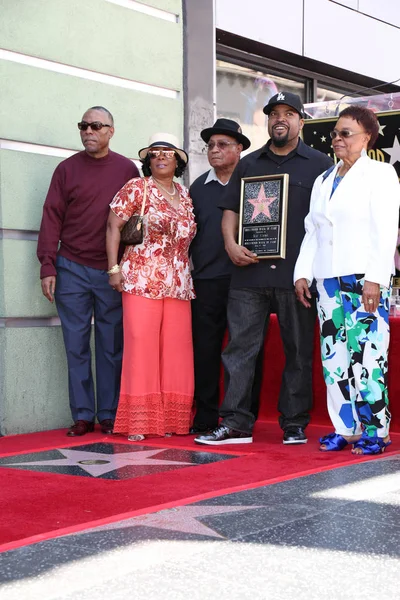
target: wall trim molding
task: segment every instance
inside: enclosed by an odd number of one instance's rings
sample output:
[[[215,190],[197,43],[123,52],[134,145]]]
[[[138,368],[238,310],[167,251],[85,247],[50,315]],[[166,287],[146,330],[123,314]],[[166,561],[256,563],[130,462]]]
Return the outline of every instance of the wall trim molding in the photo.
[[[44,145],[5,139],[0,139],[0,149],[44,155],[63,158],[69,158],[81,150],[75,150]],[[128,158],[138,167],[140,171],[142,165],[139,159]]]
[[[67,75],[78,77],[84,79],[98,82],[109,85],[141,92],[173,99],[178,99],[180,95],[179,91],[172,89],[140,82],[112,75],[102,73],[68,65],[11,51],[0,49],[0,60],[8,61]]]
[[[5,228],[0,228],[0,239],[24,240],[31,241],[38,241],[38,231],[32,230],[9,229]]]
[[[56,147],[38,144],[5,139],[0,139],[0,149],[10,150],[29,153],[53,156],[56,157],[67,158],[73,155],[79,151],[65,148]]]
[[[144,14],[175,23],[179,23],[179,15],[175,13],[150,6],[142,2],[138,2],[134,0],[105,0],[116,5],[143,13]]]
[[[48,327],[61,326],[59,317],[4,317],[0,319],[0,329],[7,328],[17,328]]]

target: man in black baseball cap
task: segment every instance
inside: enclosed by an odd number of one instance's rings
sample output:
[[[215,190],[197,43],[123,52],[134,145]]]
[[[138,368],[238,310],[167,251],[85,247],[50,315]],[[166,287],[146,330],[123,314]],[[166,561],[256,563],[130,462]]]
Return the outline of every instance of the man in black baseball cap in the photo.
[[[263,112],[268,115],[268,132],[271,138],[272,150],[285,155],[297,148],[299,141],[299,135],[304,123],[304,109],[300,98],[298,95],[288,92],[280,92],[271,98],[266,106],[264,107]]]
[[[293,282],[293,272],[304,234],[304,219],[309,210],[311,190],[315,179],[333,164],[330,158],[305,144],[299,136],[304,123],[302,100],[292,92],[281,91],[272,97],[263,110],[268,116],[268,131],[270,138],[265,145],[242,158],[233,173],[219,206],[223,209],[222,227],[226,250],[234,265],[231,280],[227,313],[230,338],[222,357],[224,367],[227,374],[225,396],[219,411],[222,422],[209,435],[200,435],[195,438],[196,443],[208,445],[252,443],[253,439],[254,414],[251,408],[251,390],[257,357],[263,344],[266,326],[271,312],[276,312],[286,359],[278,402],[279,418],[284,444],[303,444],[307,442],[305,430],[309,422],[312,402],[312,368],[314,331],[316,314],[315,297],[311,309],[306,309],[296,299]],[[257,178],[285,173],[289,175],[286,255],[284,259],[261,260],[248,248],[237,243],[240,206],[241,179],[247,177]],[[252,184],[258,186],[253,193],[261,193],[261,182]],[[258,218],[254,210],[252,219]]]
[[[197,225],[197,234],[192,243],[190,249],[193,266],[192,275],[197,299],[192,301],[192,315],[195,375],[195,395],[196,412],[191,433],[200,434],[214,429],[218,424],[218,409],[220,394],[220,362],[223,340],[226,330],[227,318],[226,314],[231,275],[233,265],[225,250],[221,228],[222,212],[219,206],[223,193],[233,171],[240,159],[241,151],[250,148],[250,141],[242,132],[240,125],[235,121],[220,117],[212,126],[201,131],[201,137],[206,143],[207,157],[211,168],[195,180],[190,189]],[[258,408],[258,400],[261,382],[262,351],[257,365],[252,397],[252,409],[255,413]]]
[[[284,104],[296,110],[299,114],[302,119],[304,118],[304,108],[301,101],[300,97],[298,95],[288,92],[279,92],[270,98],[267,105],[264,107],[263,112],[268,115],[275,106],[280,104]]]

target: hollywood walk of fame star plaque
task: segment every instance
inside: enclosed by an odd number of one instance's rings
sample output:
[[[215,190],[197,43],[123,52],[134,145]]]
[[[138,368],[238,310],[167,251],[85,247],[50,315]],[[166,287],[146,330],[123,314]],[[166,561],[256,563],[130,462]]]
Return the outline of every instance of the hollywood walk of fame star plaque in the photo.
[[[286,252],[287,205],[289,178],[289,174],[272,175],[241,178],[241,188],[238,243],[256,254],[261,259],[268,259],[285,258]]]

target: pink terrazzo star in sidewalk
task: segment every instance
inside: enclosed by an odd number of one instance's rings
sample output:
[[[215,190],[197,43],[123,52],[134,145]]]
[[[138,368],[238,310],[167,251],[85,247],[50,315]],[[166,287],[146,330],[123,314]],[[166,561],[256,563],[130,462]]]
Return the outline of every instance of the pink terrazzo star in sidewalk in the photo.
[[[263,507],[260,506],[220,506],[198,505],[196,506],[183,506],[165,510],[155,513],[132,518],[124,521],[95,528],[92,531],[116,530],[134,527],[148,527],[206,536],[225,539],[224,537],[208,526],[197,520],[198,518],[251,510]]]
[[[163,466],[170,465],[177,466],[181,465],[190,466],[194,464],[190,462],[186,462],[158,459],[154,457],[164,452],[164,449],[159,449],[128,452],[113,454],[107,454],[103,453],[69,449],[57,449],[65,458],[13,463],[6,463],[1,466],[17,467],[26,466],[48,466],[52,467],[65,466],[79,467],[94,477],[97,477],[126,466]]]

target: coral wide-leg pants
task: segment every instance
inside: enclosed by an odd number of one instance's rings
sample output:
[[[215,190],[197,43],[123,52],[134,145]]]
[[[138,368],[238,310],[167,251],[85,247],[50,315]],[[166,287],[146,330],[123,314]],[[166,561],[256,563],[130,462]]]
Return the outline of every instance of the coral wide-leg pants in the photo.
[[[120,398],[113,432],[130,435],[137,434],[154,434],[163,436],[167,433],[187,434],[190,428],[194,389],[194,377],[191,323],[191,302],[171,298],[151,299],[122,292],[123,304],[124,346]]]

